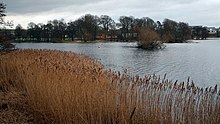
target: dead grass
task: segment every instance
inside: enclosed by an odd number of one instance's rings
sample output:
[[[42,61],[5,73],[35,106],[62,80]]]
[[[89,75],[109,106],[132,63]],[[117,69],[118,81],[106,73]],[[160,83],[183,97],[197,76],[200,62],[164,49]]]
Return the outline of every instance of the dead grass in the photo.
[[[193,82],[177,83],[169,81],[165,77],[161,79],[156,76],[147,76],[144,78],[134,77],[130,77],[125,73],[109,71],[105,71],[102,65],[95,60],[90,58],[69,52],[42,50],[18,50],[6,54],[0,55],[0,87],[1,93],[8,93],[15,92],[19,94],[17,98],[12,102],[16,104],[23,102],[19,111],[23,114],[22,110],[28,110],[30,116],[36,120],[44,120],[40,123],[64,123],[68,124],[73,123],[111,123],[115,124],[122,123],[194,123],[205,123],[220,124],[220,93],[216,87],[204,89],[196,87]],[[1,108],[0,116],[6,113],[4,109]],[[0,105],[4,104],[4,101],[11,101],[9,100],[1,100]],[[13,117],[7,116],[3,118],[11,118]],[[18,107],[13,107],[17,109]],[[2,118],[0,118],[1,123]]]

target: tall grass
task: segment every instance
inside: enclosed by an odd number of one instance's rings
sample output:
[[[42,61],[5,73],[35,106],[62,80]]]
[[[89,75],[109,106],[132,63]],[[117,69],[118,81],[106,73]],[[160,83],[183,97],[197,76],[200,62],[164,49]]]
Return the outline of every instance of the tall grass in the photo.
[[[90,123],[111,123],[115,124],[122,123],[191,123],[205,123],[220,124],[220,92],[217,87],[218,86],[203,89],[195,86],[194,83],[189,81],[181,83],[174,82],[167,80],[165,76],[161,78],[157,76],[147,76],[143,78],[137,77],[130,77],[125,73],[115,72],[110,70],[106,71],[100,63],[93,59],[80,55],[69,52],[42,50],[18,50],[0,56],[0,89],[4,91],[15,90],[24,91],[28,100],[28,104],[36,111],[44,115],[48,123]]]

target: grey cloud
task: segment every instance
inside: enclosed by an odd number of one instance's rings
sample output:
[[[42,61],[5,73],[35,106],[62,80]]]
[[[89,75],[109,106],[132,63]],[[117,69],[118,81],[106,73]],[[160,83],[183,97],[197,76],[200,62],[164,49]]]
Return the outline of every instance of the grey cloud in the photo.
[[[71,5],[76,5],[80,6],[91,3],[96,3],[105,0],[9,0],[5,1],[2,1],[7,4],[7,11],[11,13],[17,13],[21,14],[32,13],[43,12],[52,10],[58,8],[64,7]]]
[[[148,8],[149,7],[151,8],[152,4],[154,6],[168,5],[183,4],[189,4],[199,0],[152,0],[125,0],[127,1],[122,0],[118,1],[120,0],[115,1],[113,0],[7,0],[3,1],[7,4],[7,8],[8,12],[15,13],[25,14],[26,13],[32,13],[48,11],[58,8],[62,7],[66,8],[65,7],[72,5],[82,6],[86,4],[90,4],[92,3],[96,4],[101,1],[113,1],[116,3],[112,6],[114,6],[121,3],[127,7],[129,7],[131,6],[132,8],[137,7],[144,7]]]
[[[164,18],[168,18],[177,21],[181,21],[186,22],[192,25],[205,25],[220,26],[220,18],[217,18],[220,13],[220,0],[209,0],[211,1],[203,0],[79,0],[43,0],[34,1],[32,0],[7,0],[8,7],[6,11],[16,13],[11,15],[11,19],[15,20],[16,23],[20,23],[25,24],[30,21],[37,22],[45,22],[52,19],[56,19],[63,18],[67,20],[73,20],[87,13],[99,15],[106,14],[112,17],[117,21],[120,16],[124,15],[128,16],[141,17],[149,17],[155,20],[163,21]],[[20,16],[19,20],[16,16]]]

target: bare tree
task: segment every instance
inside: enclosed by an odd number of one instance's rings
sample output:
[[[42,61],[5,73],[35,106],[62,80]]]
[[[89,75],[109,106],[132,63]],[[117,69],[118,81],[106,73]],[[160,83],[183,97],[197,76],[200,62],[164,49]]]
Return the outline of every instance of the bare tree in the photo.
[[[105,40],[106,38],[106,37],[110,29],[114,27],[115,23],[113,19],[107,15],[101,15],[99,21],[99,26],[100,24],[103,29],[104,29],[105,35]]]
[[[175,42],[176,40],[177,29],[178,23],[174,21],[169,19],[165,19],[163,22],[163,40],[167,42]]]
[[[68,36],[72,39],[73,42],[74,39],[74,35],[76,35],[76,30],[77,26],[76,28],[76,23],[73,22],[73,21],[69,21],[71,22],[68,22],[67,27],[67,32]]]
[[[124,40],[128,40],[130,36],[128,35],[130,35],[129,30],[130,32],[133,27],[134,29],[134,17],[130,16],[131,17],[125,16],[121,16],[119,19],[121,27],[122,37]]]
[[[12,26],[12,22],[5,22],[4,18],[6,15],[6,10],[5,12],[6,6],[6,4],[2,3],[0,3],[0,31],[1,29],[0,36],[0,50],[7,50],[15,47],[14,45],[9,42],[10,38],[9,34],[10,35],[11,34],[4,33],[1,28],[5,28],[5,26]]]
[[[179,22],[178,24],[177,35],[177,41],[182,42],[186,41],[190,39],[191,39],[191,30],[188,24],[183,22]]]
[[[6,10],[6,4],[2,3],[0,3],[0,23],[1,25],[4,24],[4,20],[3,17],[7,15],[4,13],[6,13],[5,8]]]
[[[21,25],[19,24],[18,24],[15,29],[15,36],[18,40],[22,40],[23,34],[23,29]]]
[[[98,28],[98,19],[100,19],[96,16],[90,14],[86,14],[86,15],[82,17],[75,21],[77,30],[78,30],[77,32],[78,36],[80,36],[82,40],[86,41],[85,42],[89,40],[95,40],[99,26]]]
[[[6,4],[2,3],[0,3],[0,28],[4,28],[8,26],[8,27],[12,27],[13,25],[12,21],[7,21],[7,23],[4,19],[4,18],[6,15]]]

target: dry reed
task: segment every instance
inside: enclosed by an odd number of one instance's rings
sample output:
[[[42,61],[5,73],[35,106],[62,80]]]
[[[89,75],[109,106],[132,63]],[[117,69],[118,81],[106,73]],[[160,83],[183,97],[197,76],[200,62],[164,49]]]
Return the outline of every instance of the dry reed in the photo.
[[[131,77],[124,73],[110,71],[105,71],[102,65],[94,59],[69,52],[45,50],[32,50],[19,50],[6,54],[0,56],[0,90],[5,91],[23,91],[27,100],[29,106],[42,115],[48,120],[48,123],[64,123],[68,124],[73,123],[84,123],[88,124],[103,123],[111,123],[115,124],[122,123],[179,123],[205,123],[220,124],[220,92],[217,87],[217,86],[204,89],[196,87],[193,82],[188,81],[185,83],[178,83],[167,80],[165,76],[161,79],[157,76],[147,76],[143,78],[137,77]]]

